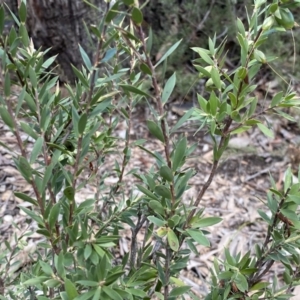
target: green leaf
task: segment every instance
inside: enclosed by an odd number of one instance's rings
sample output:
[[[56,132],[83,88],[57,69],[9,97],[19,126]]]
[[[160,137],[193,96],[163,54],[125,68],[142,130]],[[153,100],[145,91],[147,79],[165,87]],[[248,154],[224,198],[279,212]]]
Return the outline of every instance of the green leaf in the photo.
[[[4,28],[5,20],[5,16],[4,7],[2,6],[0,6],[0,35],[2,35]]]
[[[210,95],[209,101],[210,107],[210,113],[214,116],[215,116],[217,112],[218,104],[219,101],[215,93],[214,92],[213,90]]]
[[[75,282],[77,283],[84,286],[89,286],[93,287],[94,286],[98,286],[99,284],[99,282],[92,281],[88,280],[80,280]]]
[[[170,293],[170,297],[176,297],[184,294],[190,290],[192,288],[189,286],[179,286],[181,287],[176,287],[172,289]]]
[[[187,145],[187,141],[186,137],[184,137],[176,144],[173,157],[172,158],[172,167],[173,171],[177,171],[178,167],[179,167],[182,165],[185,155]]]
[[[167,57],[171,55],[179,45],[181,43],[182,39],[181,39],[172,46],[171,47],[171,48],[167,50],[167,51],[156,64],[154,67],[155,68],[164,61]]]
[[[157,186],[156,186],[154,191],[160,196],[167,199],[171,199],[171,193],[170,189],[163,185],[159,185]]]
[[[283,91],[281,91],[277,93],[273,98],[271,102],[271,107],[273,107],[277,105],[279,103],[280,103],[283,98],[282,99],[283,95]]]
[[[30,83],[32,84],[33,88],[35,88],[36,90],[38,82],[37,81],[37,76],[34,69],[30,66],[29,67],[29,71]]]
[[[23,193],[18,192],[14,192],[14,195],[18,198],[22,199],[22,200],[32,204],[35,206],[39,205],[38,204],[37,201],[32,198],[29,196]]]
[[[213,82],[219,91],[221,88],[221,81],[219,72],[216,67],[213,67],[211,73],[211,77],[213,81]]]
[[[78,123],[78,131],[79,135],[82,135],[86,127],[87,121],[87,115],[88,114],[84,113],[80,116]]]
[[[32,286],[42,283],[48,279],[50,278],[47,276],[40,276],[38,277],[29,279],[22,283],[23,285],[27,285]]]
[[[64,279],[66,275],[65,273],[64,262],[64,254],[62,250],[57,257],[56,255],[55,257],[55,261],[54,259],[55,265],[55,267],[59,276]]]
[[[168,231],[168,228],[164,226],[165,227],[159,227],[156,232],[157,236],[161,238],[167,235]]]
[[[42,218],[33,211],[26,208],[27,207],[20,206],[18,207],[22,210],[29,216],[39,224],[39,225],[44,226],[44,223]]]
[[[148,216],[147,219],[154,224],[159,227],[161,227],[165,225],[166,223],[166,222],[156,217],[152,216]]]
[[[194,221],[196,222],[191,222],[191,226],[194,228],[202,228],[214,225],[223,221],[223,219],[218,217],[208,217],[198,220]]]
[[[271,225],[271,221],[268,215],[264,212],[259,209],[257,211],[258,213],[262,218],[264,220],[270,225]]]
[[[194,112],[194,108],[192,108],[186,112],[179,120],[176,124],[171,130],[170,132],[171,134],[173,133],[181,127],[189,118],[193,113]]]
[[[162,101],[164,105],[168,100],[173,91],[174,88],[176,83],[176,73],[174,72],[173,74],[167,81],[162,94]]]
[[[8,111],[4,106],[0,106],[0,114],[1,118],[6,125],[11,129],[15,128],[14,127],[14,123],[13,120],[10,115]]]
[[[51,208],[48,219],[50,229],[53,229],[58,218],[60,210],[60,203],[57,203]]]
[[[164,143],[165,141],[163,133],[161,128],[158,124],[151,120],[147,120],[147,126],[151,134],[161,141],[162,142]]]
[[[147,293],[140,289],[137,289],[129,288],[125,290],[131,295],[137,296],[137,297],[141,298],[145,298],[147,297]]]
[[[92,69],[92,65],[91,61],[89,57],[85,51],[81,46],[79,43],[79,48],[81,56],[85,65],[89,71]]]
[[[158,200],[158,197],[156,196],[150,191],[141,185],[138,184],[136,185],[139,190],[143,193],[149,197],[153,199]]]
[[[92,300],[100,300],[101,298],[101,293],[102,289],[99,285],[97,289],[96,289],[94,294]]]
[[[167,166],[165,165],[161,167],[159,172],[163,179],[168,181],[171,182],[173,181],[173,174],[172,170]]]
[[[48,287],[53,288],[57,287],[61,284],[59,280],[55,279],[50,279],[44,282],[44,284]],[[37,297],[38,300],[42,300],[41,298]],[[48,298],[46,298],[44,299],[48,300]]]
[[[19,35],[21,38],[22,42],[25,47],[29,47],[30,41],[27,30],[25,24],[26,23],[20,23],[19,30]]]
[[[250,288],[250,291],[261,290],[265,290],[270,284],[270,282],[259,282],[255,284]]]
[[[209,51],[205,49],[197,47],[192,47],[194,48],[190,48],[194,51],[197,52],[204,61],[208,64],[212,66],[214,65],[214,61],[211,59],[209,55],[208,56]]]
[[[78,294],[76,287],[72,281],[67,278],[65,280],[65,290],[68,296],[69,300],[72,300],[79,295]]]
[[[156,213],[159,213],[160,215],[164,215],[164,209],[162,205],[159,201],[155,200],[151,200],[148,204],[151,209]]]
[[[140,70],[144,73],[148,75],[152,76],[152,74],[151,70],[148,66],[147,64],[143,63],[141,64],[140,65]]]
[[[231,256],[229,251],[228,248],[225,248],[225,249],[224,253],[225,251],[226,262],[231,266],[235,266],[236,264],[236,259],[235,261],[234,257]]]
[[[210,245],[210,243],[206,236],[199,230],[187,229],[186,231],[192,239],[200,245],[206,246],[209,247]]]
[[[258,127],[265,136],[272,138],[274,138],[274,132],[272,131],[264,125],[260,123],[256,125],[258,126]]]
[[[86,260],[91,256],[92,252],[92,246],[90,244],[86,244],[84,251],[84,259]],[[106,257],[105,255],[104,257]]]
[[[148,54],[150,53],[152,48],[153,42],[153,35],[152,28],[150,27],[147,41],[146,42],[146,50]]]
[[[53,271],[50,265],[46,263],[41,260],[39,260],[39,263],[43,271],[46,275],[52,275],[53,273]]]
[[[112,48],[108,50],[107,50],[105,54],[105,55],[101,61],[103,63],[108,61],[112,58],[114,57],[117,52],[117,49],[116,48]],[[123,74],[115,74],[110,77],[117,76],[115,77],[119,77]]]
[[[237,18],[237,22],[236,22],[239,33],[243,36],[241,37],[246,37],[245,28],[241,20],[242,19]]]
[[[111,8],[107,14],[105,18],[105,22],[108,23],[110,23],[115,17],[118,13],[118,11],[119,1],[117,1]]]
[[[134,23],[138,24],[136,25],[141,25],[143,21],[143,15],[140,9],[136,7],[133,7],[131,17]]]
[[[244,293],[244,292],[248,291],[248,283],[246,277],[244,276],[240,273],[238,273],[235,280],[236,285],[240,291]]]
[[[68,200],[73,201],[75,196],[75,191],[73,187],[70,186],[64,189],[64,194]]]
[[[179,242],[177,237],[173,230],[169,228],[168,230],[167,237],[169,247],[175,252],[177,252],[179,248]]]
[[[125,91],[126,91],[136,94],[146,96],[148,98],[152,98],[154,97],[150,95],[135,87],[130,85],[120,84],[119,86]]]
[[[134,4],[134,0],[122,0],[124,4],[125,4],[129,6],[133,5]]]
[[[89,89],[89,83],[87,79],[75,66],[71,64],[72,69],[80,83],[87,89]]]
[[[24,178],[29,182],[31,182],[32,178],[32,171],[33,171],[27,159],[22,156],[21,155],[17,161],[17,165],[18,169],[21,173]]]
[[[102,287],[104,293],[108,295],[111,298],[109,299],[119,300],[123,300],[121,296],[115,291],[112,288],[105,286]]]
[[[19,17],[21,22],[25,23],[27,14],[27,9],[24,1],[21,1],[19,8]]]
[[[250,129],[252,127],[250,126],[242,126],[232,131],[231,134],[236,134],[244,132]]]
[[[33,149],[31,153],[30,159],[30,163],[34,163],[39,155],[41,154],[41,152],[44,140],[42,137],[39,137],[36,141],[34,145]]]

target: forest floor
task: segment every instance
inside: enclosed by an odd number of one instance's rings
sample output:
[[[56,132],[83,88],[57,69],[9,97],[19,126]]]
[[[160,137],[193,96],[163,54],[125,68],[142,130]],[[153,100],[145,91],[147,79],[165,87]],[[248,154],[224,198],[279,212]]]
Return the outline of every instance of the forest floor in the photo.
[[[210,228],[210,233],[208,237],[211,243],[210,247],[198,246],[199,255],[191,254],[187,269],[183,270],[180,277],[187,284],[192,286],[192,290],[201,298],[208,293],[209,271],[215,258],[222,259],[224,247],[228,247],[231,253],[236,254],[240,252],[244,255],[249,249],[254,254],[254,244],[263,242],[266,235],[265,225],[257,212],[258,208],[265,211],[266,194],[270,186],[270,173],[274,179],[278,188],[282,187],[284,179],[284,172],[290,165],[293,170],[297,170],[300,160],[300,150],[298,146],[300,142],[300,119],[295,112],[297,123],[293,123],[278,117],[266,116],[267,121],[271,126],[274,133],[274,139],[265,137],[256,127],[239,135],[233,136],[218,168],[217,173],[213,181],[200,204],[205,210],[205,216],[218,216],[223,218],[223,222]],[[4,147],[0,146],[0,247],[4,247],[3,240],[9,241],[10,245],[15,245],[15,237],[35,229],[37,225],[30,222],[19,206],[30,206],[14,196],[15,191],[32,194],[32,188],[21,176],[14,165],[12,155]],[[196,124],[188,121],[177,134],[185,134],[190,144],[196,143],[197,147],[191,158],[187,161],[186,165],[194,168],[198,173],[190,180],[190,188],[184,195],[184,199],[188,204],[191,199],[195,199],[210,172],[212,164],[212,144],[210,138],[203,130],[194,135]],[[150,137],[144,123],[147,118],[147,109],[139,108],[133,114],[133,124],[131,132],[131,140],[143,138],[147,140],[145,148],[163,153],[162,145]],[[139,148],[133,148],[131,159],[126,171],[136,168],[141,171],[148,170],[153,164],[152,158],[148,156]],[[37,233],[26,237],[23,255],[14,259],[21,261],[14,266],[17,270],[30,259],[28,254],[36,249],[36,244],[43,239]],[[0,120],[0,141],[17,151],[17,145],[13,135]],[[77,196],[79,202],[94,196],[97,187],[91,183],[85,186]],[[130,242],[131,232],[129,228],[123,234],[120,244],[120,255],[124,255],[130,248]],[[120,156],[108,155],[101,170],[111,170],[116,160],[120,161]],[[269,90],[268,97],[264,100],[264,92],[258,95],[261,101],[270,101],[269,97],[276,93],[271,88],[276,86],[277,82],[269,82],[269,86],[260,88],[262,91]],[[177,110],[171,109],[168,113],[168,121],[171,127],[179,118]],[[126,188],[130,191],[138,181],[134,176],[128,175],[125,179]],[[126,124],[121,122],[115,134],[120,137],[124,136]],[[281,277],[282,271],[275,263],[272,269],[272,275]],[[114,184],[118,178],[112,173],[106,180],[106,184]],[[177,108],[180,103],[174,103]],[[25,132],[22,138],[26,139]]]

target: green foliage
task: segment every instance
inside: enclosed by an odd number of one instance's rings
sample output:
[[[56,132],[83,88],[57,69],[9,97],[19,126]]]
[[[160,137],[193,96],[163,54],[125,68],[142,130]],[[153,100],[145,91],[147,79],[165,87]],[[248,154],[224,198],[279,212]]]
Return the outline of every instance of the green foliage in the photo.
[[[172,55],[181,44],[180,40],[168,47],[155,64],[149,55],[152,36],[146,41],[141,25],[144,18],[137,1],[123,1],[115,2],[106,12],[103,22],[90,29],[98,37],[94,62],[88,57],[83,46],[79,46],[84,65],[81,69],[73,68],[77,81],[75,86],[66,86],[69,95],[62,97],[56,77],[52,77],[48,70],[56,57],[43,61],[44,53],[33,48],[25,28],[26,11],[24,1],[19,7],[19,31],[12,28],[9,35],[0,37],[0,52],[4,75],[4,92],[0,99],[0,118],[14,134],[19,148],[14,160],[16,167],[27,182],[32,186],[33,196],[16,191],[15,196],[32,205],[32,209],[20,206],[30,220],[37,223],[36,233],[44,237],[44,242],[38,244],[32,264],[21,273],[11,272],[13,261],[22,247],[22,237],[15,237],[16,245],[14,249],[4,242],[5,250],[0,254],[2,299],[94,299],[182,299],[193,292],[177,276],[186,266],[191,252],[199,253],[195,245],[211,246],[207,229],[223,220],[217,216],[205,217],[204,210],[198,207],[215,174],[220,160],[232,135],[257,126],[268,137],[272,132],[263,122],[263,116],[270,112],[291,119],[282,109],[300,106],[300,101],[291,90],[277,92],[268,107],[257,110],[257,99],[253,92],[256,88],[255,79],[260,68],[271,60],[261,47],[272,32],[289,29],[292,25],[288,2],[269,4],[265,1],[255,1],[252,13],[245,22],[237,18],[237,38],[240,48],[240,59],[238,67],[230,73],[223,69],[226,58],[225,41],[218,44],[216,36],[208,39],[208,48],[192,47],[198,57],[193,62],[199,77],[206,78],[207,97],[198,94],[199,108],[192,108],[169,130],[164,106],[169,100],[179,77],[174,73],[159,81],[155,73]],[[283,190],[278,190],[272,180],[272,187],[266,196],[265,209],[258,212],[268,227],[265,240],[245,254],[232,254],[225,248],[223,261],[215,260],[211,275],[211,288],[205,299],[285,299],[290,297],[290,288],[298,284],[300,225],[298,210],[300,203],[300,183],[293,182],[291,170],[287,170]],[[199,129],[206,128],[213,141],[213,166],[207,181],[202,184],[197,197],[189,206],[182,198],[195,171],[184,164],[195,148],[186,138],[173,133],[189,119],[195,121]],[[164,149],[163,154],[144,148],[144,140],[130,141],[133,108],[143,99],[147,99],[152,119],[145,122],[149,132]],[[139,171],[134,169],[124,174],[134,147],[138,147],[156,160],[151,169]],[[122,231],[126,226],[132,229],[131,250],[121,260],[115,257]],[[284,287],[261,280],[268,273],[275,262],[284,266]],[[78,201],[77,196],[88,182],[96,183],[97,189],[93,197]],[[136,186],[141,194],[127,193],[124,177],[132,174],[140,181]],[[98,173],[107,156],[116,153],[121,158],[112,169]],[[10,98],[12,87],[11,73],[15,73],[22,89],[15,104]],[[127,125],[127,132],[120,152],[120,140],[115,134],[118,124],[124,120]],[[20,131],[25,132],[33,141],[33,148],[21,140]],[[107,186],[104,179],[113,174],[119,179],[113,186]],[[143,84],[147,80],[153,85],[154,93],[150,95]],[[137,235],[145,227],[143,244],[138,246]],[[124,15],[128,20],[128,26],[123,26]],[[131,62],[126,68],[122,64],[123,60]],[[126,14],[121,9],[121,3],[127,7]],[[4,16],[4,9],[1,5],[0,16]],[[0,31],[3,25],[0,17]]]

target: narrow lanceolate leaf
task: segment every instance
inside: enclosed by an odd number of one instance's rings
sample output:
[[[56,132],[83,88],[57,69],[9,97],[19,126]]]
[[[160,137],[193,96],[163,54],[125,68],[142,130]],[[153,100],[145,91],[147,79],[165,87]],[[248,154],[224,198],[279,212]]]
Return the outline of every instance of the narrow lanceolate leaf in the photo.
[[[2,5],[0,8],[0,34],[1,36],[4,28],[4,21],[5,15],[4,8]]]
[[[143,193],[149,197],[153,199],[158,200],[158,198],[150,191],[141,185],[138,184],[136,185],[139,190]]]
[[[258,127],[262,132],[265,136],[272,138],[274,138],[274,132],[272,131],[264,125],[260,123],[256,125],[258,126]]]
[[[105,18],[105,22],[108,23],[109,23],[115,18],[118,13],[118,11],[119,1],[117,1],[111,8],[109,12],[107,14]]]
[[[273,107],[280,103],[283,98],[283,91],[279,92],[273,97],[273,98],[271,102],[271,107]]]
[[[37,201],[25,194],[24,193],[14,192],[14,195],[19,198],[34,205],[35,206],[39,205],[38,204]]]
[[[180,286],[178,287],[174,287],[170,293],[170,297],[176,297],[180,296],[184,294],[192,288],[189,286]]]
[[[170,133],[173,133],[181,127],[190,117],[194,111],[194,107],[192,108],[185,113],[179,120],[176,124],[171,130]]]
[[[33,149],[31,153],[30,159],[30,163],[31,163],[35,162],[37,158],[41,153],[42,148],[44,140],[42,137],[39,137],[36,141],[34,145]]]
[[[214,225],[222,221],[224,219],[217,217],[208,217],[199,220],[195,220],[195,221],[191,223],[191,226],[197,228],[202,228]]]
[[[33,88],[37,88],[37,84],[38,84],[37,80],[37,76],[34,69],[30,66],[29,69],[29,74],[31,85],[32,83]]]
[[[174,151],[174,155],[172,159],[172,165],[173,171],[176,171],[183,161],[184,158],[187,145],[187,139],[184,137],[177,143],[175,147],[176,147]]]
[[[32,180],[32,169],[27,159],[22,156],[20,156],[17,162],[17,166],[23,177],[29,182]]]
[[[122,87],[123,90],[126,91],[136,94],[145,96],[149,98],[153,98],[152,96],[133,86],[129,85],[120,84],[119,86]]]
[[[92,69],[92,65],[91,61],[89,57],[85,51],[81,46],[80,44],[79,47],[80,53],[84,63],[88,70],[91,70]]]
[[[197,52],[200,56],[206,63],[210,65],[214,65],[214,61],[212,59],[208,54],[206,49],[201,48],[197,47],[192,47],[194,48],[190,48],[194,51]]]
[[[4,93],[6,97],[9,97],[10,96],[11,88],[10,75],[7,71],[5,75],[4,86]]]
[[[78,296],[78,294],[75,284],[70,280],[66,278],[65,281],[65,290],[68,296],[68,298],[69,300],[73,300],[74,298]]]
[[[219,91],[221,88],[221,81],[219,72],[216,67],[213,67],[211,73],[211,77],[213,81],[213,82]]]
[[[131,17],[134,23],[138,24],[136,25],[141,25],[143,21],[143,15],[140,9],[136,7],[135,6],[132,10],[132,14]]]
[[[19,8],[19,17],[21,22],[25,23],[27,14],[27,10],[26,8],[25,1],[21,1]]]
[[[164,143],[165,141],[163,133],[161,127],[153,121],[151,120],[147,120],[147,126],[151,134],[154,136],[162,142]]]
[[[0,106],[0,114],[1,118],[6,125],[12,129],[14,128],[14,123],[8,111],[4,106]]]
[[[159,227],[163,226],[167,223],[165,221],[153,216],[150,216],[146,218],[148,219],[148,220],[154,224]]]
[[[175,86],[176,80],[176,73],[173,73],[173,75],[167,81],[162,94],[162,101],[164,105],[168,100],[171,94],[172,93]]]
[[[155,187],[155,193],[164,198],[171,199],[171,194],[170,189],[163,185],[159,185]]]
[[[206,236],[199,230],[189,229],[186,230],[186,231],[194,241],[201,245],[208,246],[210,246],[210,243]]]
[[[179,45],[181,41],[180,39],[178,42],[177,42],[172,46],[171,47],[161,58],[156,64],[154,67],[156,68],[157,66],[163,62],[166,58],[172,54]]]
[[[173,230],[169,228],[167,235],[168,244],[171,249],[175,252],[177,252],[179,248],[179,242],[177,237]]]
[[[78,123],[78,131],[79,135],[82,135],[85,129],[87,122],[87,115],[88,114],[84,113],[80,116]]]
[[[134,0],[123,0],[123,3],[129,6],[134,4]]]
[[[53,229],[56,222],[58,218],[60,210],[60,203],[56,203],[51,209],[51,210],[49,214],[49,219],[48,217],[49,225],[50,229]]]

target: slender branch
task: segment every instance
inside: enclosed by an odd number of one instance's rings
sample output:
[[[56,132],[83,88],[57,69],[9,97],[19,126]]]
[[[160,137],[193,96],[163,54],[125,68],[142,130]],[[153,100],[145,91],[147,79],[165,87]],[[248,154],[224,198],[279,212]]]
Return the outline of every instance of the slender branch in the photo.
[[[132,233],[131,248],[130,263],[130,267],[132,270],[135,266],[137,250],[137,235],[145,222],[146,222],[147,218],[145,215],[141,216],[141,214],[139,214],[137,223],[135,227],[131,229]]]
[[[156,78],[155,69],[148,53],[145,40],[145,36],[143,30],[141,26],[136,26],[138,30],[139,34],[141,38],[143,51],[146,59],[146,62],[151,71],[152,77],[151,75],[152,83],[154,88],[155,96],[156,103],[159,114],[162,118],[161,119],[161,127],[165,142],[164,145],[164,150],[167,163],[170,170],[172,167],[170,152],[170,141],[168,132],[167,127],[167,122],[164,116],[164,111],[163,104],[161,96],[161,91]],[[170,272],[169,268],[172,255],[172,251],[169,247],[167,242],[166,244],[166,250],[165,269],[165,273],[166,283],[164,287],[164,299],[167,300],[169,297],[169,286]],[[172,203],[171,210],[170,214],[166,216],[167,218],[171,216],[175,213],[175,199],[174,182],[171,182],[170,185],[171,199]]]

